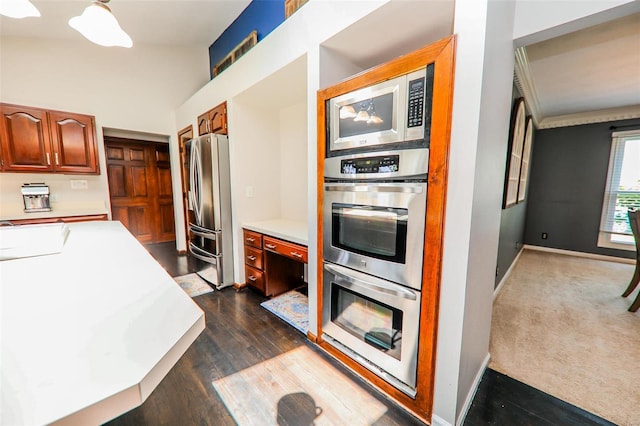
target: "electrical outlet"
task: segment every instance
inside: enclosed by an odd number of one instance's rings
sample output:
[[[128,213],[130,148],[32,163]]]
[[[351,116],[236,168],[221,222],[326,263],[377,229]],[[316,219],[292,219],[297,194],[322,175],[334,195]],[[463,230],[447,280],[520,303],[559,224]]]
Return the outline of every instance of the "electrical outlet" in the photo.
[[[88,189],[88,181],[86,180],[81,180],[74,179],[70,180],[70,185],[71,189],[77,190],[80,189]]]
[[[548,238],[548,234],[545,232],[544,231],[541,235],[541,238],[546,240]]]
[[[247,186],[245,189],[245,194],[247,198],[251,198],[254,197],[254,191],[253,186]]]

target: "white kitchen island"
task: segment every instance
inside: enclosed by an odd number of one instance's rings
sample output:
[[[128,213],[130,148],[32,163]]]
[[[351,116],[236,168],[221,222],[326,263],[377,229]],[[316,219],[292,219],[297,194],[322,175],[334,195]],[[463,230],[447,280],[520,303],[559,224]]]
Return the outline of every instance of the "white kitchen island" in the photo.
[[[98,425],[142,404],[205,327],[204,313],[120,223],[103,221],[68,224],[70,231],[61,253],[0,262],[0,425],[40,425],[47,424]]]

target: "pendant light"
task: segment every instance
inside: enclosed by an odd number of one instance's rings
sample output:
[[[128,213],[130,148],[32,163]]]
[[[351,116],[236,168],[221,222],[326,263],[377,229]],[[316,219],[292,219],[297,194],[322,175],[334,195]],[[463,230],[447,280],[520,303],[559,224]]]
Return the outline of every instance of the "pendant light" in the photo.
[[[0,0],[0,14],[8,17],[21,19],[27,17],[41,17],[39,10],[28,0]]]
[[[86,38],[92,42],[102,46],[118,46],[130,48],[133,44],[131,39],[128,34],[124,32],[106,4],[110,0],[96,0],[83,11],[82,15],[73,17],[69,21],[69,25],[80,33]]]

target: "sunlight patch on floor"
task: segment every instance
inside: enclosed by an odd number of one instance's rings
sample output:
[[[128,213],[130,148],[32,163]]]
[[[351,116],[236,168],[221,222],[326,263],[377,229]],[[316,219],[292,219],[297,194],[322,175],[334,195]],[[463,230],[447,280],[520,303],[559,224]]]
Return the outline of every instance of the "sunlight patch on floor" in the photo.
[[[385,414],[387,407],[322,358],[309,347],[303,346],[211,383],[239,425],[294,424],[301,424],[332,425],[344,424],[355,425],[372,425]]]

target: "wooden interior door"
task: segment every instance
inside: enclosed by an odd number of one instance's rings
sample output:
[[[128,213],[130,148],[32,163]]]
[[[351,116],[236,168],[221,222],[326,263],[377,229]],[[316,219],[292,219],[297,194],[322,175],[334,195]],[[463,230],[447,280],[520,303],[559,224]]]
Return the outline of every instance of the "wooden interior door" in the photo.
[[[175,232],[168,145],[110,137],[105,137],[105,147],[107,163],[107,171],[113,220],[118,220],[142,243],[157,243],[175,240]]]
[[[191,125],[178,132],[178,137],[181,171],[181,183],[184,217],[185,225],[186,247],[189,247],[189,218],[188,189],[187,162],[186,147],[185,149],[186,142],[193,138],[193,128]]]

